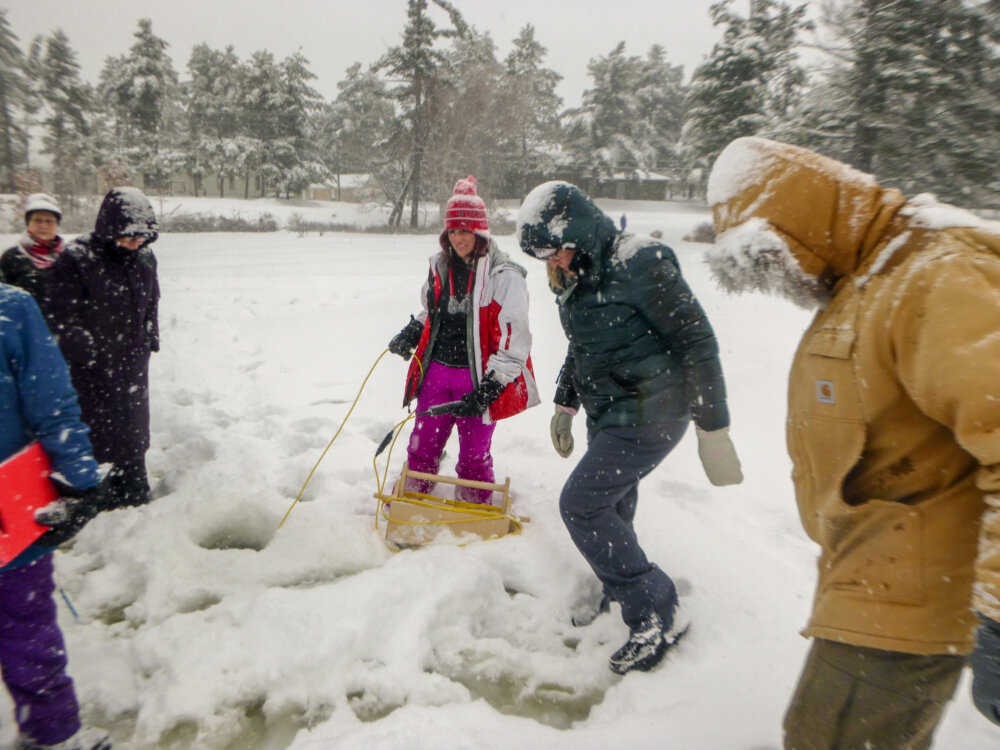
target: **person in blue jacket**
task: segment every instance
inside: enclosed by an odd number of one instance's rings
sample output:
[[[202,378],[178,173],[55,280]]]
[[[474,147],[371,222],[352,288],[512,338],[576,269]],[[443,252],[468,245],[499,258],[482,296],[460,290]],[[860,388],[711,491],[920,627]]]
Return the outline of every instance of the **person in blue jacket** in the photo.
[[[0,461],[6,460],[37,440],[51,461],[60,499],[36,511],[36,520],[51,529],[0,570],[0,664],[3,680],[14,702],[19,731],[17,750],[110,750],[111,744],[105,732],[82,727],[73,682],[66,672],[67,660],[64,640],[55,615],[53,551],[72,536],[100,509],[99,473],[88,436],[88,428],[80,419],[80,410],[66,364],[35,300],[25,291],[0,282],[0,446]]]

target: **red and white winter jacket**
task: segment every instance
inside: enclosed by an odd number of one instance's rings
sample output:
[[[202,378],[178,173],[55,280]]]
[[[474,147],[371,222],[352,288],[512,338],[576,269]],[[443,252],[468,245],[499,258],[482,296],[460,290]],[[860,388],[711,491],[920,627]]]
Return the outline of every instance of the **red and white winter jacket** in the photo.
[[[528,322],[528,298],[525,269],[509,259],[491,238],[488,252],[476,261],[471,297],[472,311],[468,331],[472,345],[469,349],[477,354],[470,363],[474,384],[478,384],[487,372],[492,371],[498,381],[507,386],[482,417],[486,423],[512,416],[541,403],[530,360],[531,335]],[[447,260],[439,253],[430,258],[430,269],[421,294],[423,309],[417,317],[423,324],[423,330],[410,365],[405,385],[404,404],[408,405],[417,394],[423,381],[424,372],[430,363],[430,354],[437,331],[435,315],[448,275]]]

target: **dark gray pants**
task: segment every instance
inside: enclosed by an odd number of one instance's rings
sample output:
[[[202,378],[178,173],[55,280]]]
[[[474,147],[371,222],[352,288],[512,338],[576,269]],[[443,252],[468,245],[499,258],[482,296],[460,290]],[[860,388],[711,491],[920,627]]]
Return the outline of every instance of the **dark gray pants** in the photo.
[[[814,639],[784,721],[784,746],[786,750],[925,750],[931,747],[932,736],[958,683],[965,660],[959,655],[918,655],[854,646],[821,639]]]
[[[678,443],[689,424],[685,421],[635,427],[604,428],[588,436],[588,449],[566,482],[560,497],[560,512],[572,539],[603,585],[606,593],[621,604],[623,621],[632,629],[654,614],[660,615],[665,625],[670,624],[677,595],[673,581],[659,568],[648,560],[638,541],[633,525],[637,502],[639,481],[653,470]]]

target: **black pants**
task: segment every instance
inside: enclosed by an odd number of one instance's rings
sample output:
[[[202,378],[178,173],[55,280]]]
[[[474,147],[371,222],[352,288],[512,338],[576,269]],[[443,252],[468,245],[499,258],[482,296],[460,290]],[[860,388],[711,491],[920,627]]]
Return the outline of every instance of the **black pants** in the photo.
[[[144,457],[131,462],[115,464],[108,475],[107,508],[113,509],[143,505],[150,501],[150,486],[148,480]]]
[[[560,497],[560,509],[563,520],[575,544],[602,583],[606,593],[621,604],[623,621],[631,628],[637,627],[653,615],[659,615],[665,625],[669,626],[677,599],[674,583],[666,573],[647,559],[633,528],[640,480],[651,472],[677,444],[687,427],[688,422],[672,422],[663,424],[634,427],[606,428],[588,436],[588,449],[566,482]]]

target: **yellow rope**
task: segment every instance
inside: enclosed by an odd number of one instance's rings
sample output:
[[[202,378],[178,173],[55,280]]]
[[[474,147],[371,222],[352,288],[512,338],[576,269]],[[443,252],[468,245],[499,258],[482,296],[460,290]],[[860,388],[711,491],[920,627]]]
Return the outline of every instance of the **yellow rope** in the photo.
[[[520,533],[522,525],[519,519],[497,507],[440,498],[428,494],[407,492],[402,496],[392,496],[392,502],[400,501],[437,510],[441,509],[443,505],[447,509],[470,516],[469,518],[433,521],[406,521],[394,518],[384,510],[385,502],[380,496],[380,510],[384,518],[399,525],[448,525],[475,522],[483,520],[509,520],[517,527],[517,531],[510,533]]]
[[[300,500],[313,475],[332,445],[339,435],[358,402],[366,384],[375,368],[389,350],[388,348],[381,353],[372,366],[365,378],[350,408],[342,421],[340,426],[337,431],[324,450],[309,473],[298,494],[277,527],[280,529],[295,506]]]
[[[523,528],[518,518],[496,507],[445,499],[422,493],[407,493],[403,496],[392,496],[392,502],[403,502],[438,509],[443,505],[448,509],[468,515],[469,518],[422,522],[403,521],[392,518],[385,509],[386,504],[384,487],[391,463],[392,450],[406,423],[416,416],[412,413],[392,428],[393,437],[387,454],[385,471],[380,477],[377,462],[377,454],[373,459],[373,467],[375,472],[379,503],[375,519],[375,525],[377,530],[379,515],[399,525],[451,525],[486,520],[507,520],[517,528],[509,534],[520,534]],[[318,467],[339,435],[357,404],[363,391],[375,368],[390,349],[386,348],[379,356],[373,364],[365,378],[351,406],[336,432],[319,457],[306,478],[298,494],[278,525],[280,529],[302,496]],[[415,359],[423,377],[423,367],[420,358]]]
[[[402,428],[409,420],[414,418],[415,414],[409,414],[406,418],[393,427],[392,430],[395,434],[389,448],[386,460],[385,470],[380,479],[377,463],[377,456],[373,457],[373,467],[375,472],[377,491],[379,502],[375,518],[375,528],[378,529],[378,516],[383,510],[385,504],[384,497],[384,487],[391,463],[391,456],[395,443],[402,431]]]

